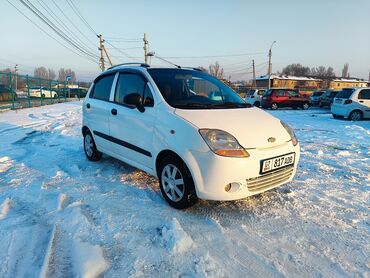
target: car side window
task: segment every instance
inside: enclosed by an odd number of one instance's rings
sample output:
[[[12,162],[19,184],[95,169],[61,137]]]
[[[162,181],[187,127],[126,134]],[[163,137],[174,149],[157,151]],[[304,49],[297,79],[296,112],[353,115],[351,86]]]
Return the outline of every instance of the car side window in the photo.
[[[370,89],[365,89],[361,90],[358,96],[358,99],[370,99]]]
[[[91,98],[107,101],[109,101],[110,94],[113,81],[114,77],[114,75],[108,75],[97,80],[95,84],[94,85],[93,90],[91,96]]]
[[[291,97],[297,97],[298,95],[299,94],[295,91],[288,91],[288,95]]]
[[[128,94],[134,94],[132,93],[140,94],[142,97],[143,95],[146,84],[144,80],[140,76],[136,74],[126,73],[121,73],[119,76],[117,83],[114,101],[121,104],[125,104],[124,99]]]
[[[283,90],[278,90],[276,94],[278,96],[285,96],[285,91]]]

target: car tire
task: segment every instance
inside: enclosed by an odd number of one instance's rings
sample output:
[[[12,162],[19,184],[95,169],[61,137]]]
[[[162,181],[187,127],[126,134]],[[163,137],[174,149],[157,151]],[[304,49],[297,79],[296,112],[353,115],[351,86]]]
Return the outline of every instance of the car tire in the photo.
[[[84,149],[86,157],[91,161],[97,161],[101,159],[102,155],[102,153],[97,150],[96,145],[94,141],[93,137],[90,131],[87,130],[84,134]]]
[[[42,98],[45,98],[45,94],[42,94]]]
[[[272,111],[273,110],[277,110],[278,108],[278,104],[276,103],[272,103],[271,106]]]
[[[309,109],[310,106],[309,103],[305,102],[302,106],[302,109],[305,110]]]
[[[254,104],[255,107],[260,107],[260,102],[258,101],[257,100]]]
[[[349,114],[348,119],[351,121],[361,121],[363,119],[363,115],[362,111],[358,110],[355,110],[353,111]]]
[[[174,155],[169,155],[164,158],[160,163],[158,171],[159,182],[162,195],[169,205],[177,209],[184,209],[189,207],[196,203],[198,199],[196,193],[193,180],[191,174],[189,170],[185,164],[181,159]]]

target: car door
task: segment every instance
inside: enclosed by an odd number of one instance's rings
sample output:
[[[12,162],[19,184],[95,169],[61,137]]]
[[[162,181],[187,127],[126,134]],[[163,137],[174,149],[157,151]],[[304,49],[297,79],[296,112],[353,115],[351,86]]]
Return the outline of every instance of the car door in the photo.
[[[288,102],[288,95],[286,91],[287,90],[284,90],[280,89],[276,91],[276,99],[279,107],[287,107],[289,105]]]
[[[84,103],[84,116],[88,127],[93,134],[95,142],[99,151],[106,152],[111,152],[111,144],[107,137],[110,133],[109,128],[110,105],[109,100],[112,88],[113,81],[115,77],[113,72],[113,74],[105,75],[99,77],[95,80],[88,99]]]
[[[291,107],[296,107],[300,106],[300,104],[302,100],[297,92],[293,90],[289,90],[287,91],[288,97],[288,106]]]
[[[359,92],[358,97],[358,101],[364,114],[364,118],[370,118],[370,89],[363,89]]]
[[[156,111],[154,104],[153,91],[149,82],[142,73],[133,71],[128,71],[119,73],[117,80],[113,101],[110,106],[111,111],[109,116],[110,132],[111,140],[113,140],[113,151],[124,160],[129,163],[144,170],[153,168],[153,162],[152,151],[154,127],[156,116]],[[136,93],[142,95],[142,112],[136,107],[131,106],[125,103],[125,95]]]

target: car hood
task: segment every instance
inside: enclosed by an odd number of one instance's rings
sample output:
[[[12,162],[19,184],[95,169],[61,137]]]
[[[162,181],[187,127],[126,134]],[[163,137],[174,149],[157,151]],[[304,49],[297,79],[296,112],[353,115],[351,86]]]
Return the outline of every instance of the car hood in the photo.
[[[233,135],[244,148],[268,148],[277,146],[283,144],[291,139],[285,128],[281,125],[280,120],[272,116],[268,113],[258,108],[254,108],[231,109],[190,110],[176,109],[174,113],[191,123],[200,129],[217,129],[225,131]],[[274,140],[270,138],[274,138],[275,142],[268,142]]]

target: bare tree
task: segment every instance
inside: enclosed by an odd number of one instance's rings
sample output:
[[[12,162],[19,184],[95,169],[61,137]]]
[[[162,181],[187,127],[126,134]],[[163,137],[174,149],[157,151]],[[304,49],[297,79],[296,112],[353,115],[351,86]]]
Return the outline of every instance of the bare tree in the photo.
[[[42,66],[34,69],[34,77],[39,78],[45,79],[54,80],[56,76],[55,71],[49,68],[50,69],[46,69],[46,67]]]
[[[54,70],[50,69],[48,69],[48,79],[53,80],[55,80],[56,76],[56,74]]]
[[[64,82],[62,81],[66,81],[66,78],[69,77],[72,82],[75,82],[76,80],[76,76],[75,72],[71,69],[67,69],[61,68],[58,73],[58,77],[59,81]]]
[[[286,75],[303,76],[309,76],[311,73],[311,71],[309,67],[302,66],[302,65],[298,63],[299,64],[290,64],[283,68],[282,73],[282,74]]]
[[[342,70],[342,77],[344,78],[348,78],[349,76],[349,64],[347,63],[345,64],[344,65],[344,66]]]
[[[219,79],[222,79],[224,76],[224,72],[223,67],[222,69],[217,61],[216,60],[215,64],[211,64],[209,67],[209,71],[210,75],[211,75]]]
[[[205,68],[201,66],[198,66],[198,69],[204,72],[208,73],[208,70]]]
[[[334,69],[331,67],[326,68],[325,66],[318,66],[320,67],[315,67],[311,69],[311,75],[316,77],[324,79],[333,78],[335,77]]]

